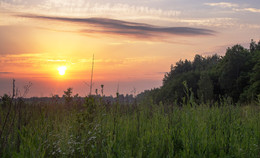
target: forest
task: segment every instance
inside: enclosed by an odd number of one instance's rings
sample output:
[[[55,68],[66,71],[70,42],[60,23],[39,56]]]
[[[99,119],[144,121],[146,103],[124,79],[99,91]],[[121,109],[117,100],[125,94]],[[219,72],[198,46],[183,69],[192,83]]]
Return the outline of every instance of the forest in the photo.
[[[138,98],[141,99],[151,97],[157,104],[161,101],[164,103],[183,103],[183,98],[187,95],[183,89],[186,83],[189,88],[192,95],[197,103],[212,103],[217,102],[225,98],[229,98],[234,103],[249,103],[259,101],[260,87],[260,40],[257,44],[255,41],[251,40],[250,46],[249,50],[240,45],[236,45],[226,50],[226,54],[223,56],[215,55],[204,57],[200,55],[195,55],[193,61],[183,60],[178,61],[175,65],[171,65],[170,72],[166,73],[163,79],[163,85],[159,88],[148,90],[138,95]]]

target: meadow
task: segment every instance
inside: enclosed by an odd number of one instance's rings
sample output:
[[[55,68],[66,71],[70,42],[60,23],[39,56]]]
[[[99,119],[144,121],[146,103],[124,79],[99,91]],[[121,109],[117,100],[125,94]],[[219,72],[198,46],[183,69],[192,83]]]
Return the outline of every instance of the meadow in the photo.
[[[221,101],[213,104],[197,104],[189,98],[179,106],[175,103],[169,104],[160,103],[156,104],[150,99],[145,100],[132,103],[119,103],[119,100],[112,103],[104,101],[102,97],[88,96],[82,100],[75,98],[68,99],[64,102],[57,102],[54,97],[51,101],[34,101],[30,102],[23,99],[10,99],[2,100],[0,108],[0,157],[4,158],[9,157],[112,157],[152,157],[156,158],[161,157],[260,157],[260,110],[259,103],[252,105],[243,105],[234,104],[227,99]]]

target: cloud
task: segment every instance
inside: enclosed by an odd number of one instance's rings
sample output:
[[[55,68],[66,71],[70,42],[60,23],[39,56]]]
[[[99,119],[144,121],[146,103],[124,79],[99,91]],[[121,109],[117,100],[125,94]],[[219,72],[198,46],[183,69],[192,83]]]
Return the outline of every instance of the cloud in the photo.
[[[168,72],[157,72],[157,74],[166,74]]]
[[[224,2],[221,2],[217,3],[204,3],[204,5],[216,7],[215,6],[217,7],[228,8],[238,7],[238,5],[233,3]]]
[[[218,3],[204,3],[204,5],[216,7],[228,8],[232,8],[233,11],[238,11],[236,12],[245,11],[256,13],[260,13],[260,9],[254,8],[239,8],[239,5],[237,4],[225,2],[220,2]]]
[[[54,59],[49,59],[46,61],[51,62],[66,62],[66,60],[64,60],[56,59],[58,60]]]
[[[14,72],[0,72],[0,76],[2,74],[12,74]]]
[[[51,77],[45,77],[39,76],[41,77],[33,77],[31,78],[42,79],[40,78],[46,79],[53,78]]]
[[[231,26],[232,28],[235,24],[236,20],[233,18],[205,18],[203,19],[200,18],[196,19],[180,19],[179,22],[186,23],[190,24],[188,25],[199,26],[216,27],[229,27]]]
[[[260,9],[252,8],[246,8],[243,10],[256,13],[260,13]]]
[[[22,15],[18,15],[16,16],[27,18],[39,19],[43,20],[56,21],[71,23],[75,23],[83,25],[83,26],[87,28],[79,30],[80,33],[93,34],[99,33],[104,34],[108,34],[126,36],[130,36],[140,38],[146,38],[166,36],[174,36],[178,35],[185,36],[208,35],[214,35],[215,31],[207,29],[200,28],[184,27],[162,27],[143,23],[127,22],[129,21],[118,20],[106,18],[73,18],[67,17],[47,16],[31,14],[24,14]]]
[[[0,0],[0,9],[13,12],[16,11],[28,12],[37,14],[38,13],[47,14],[51,14],[67,16],[82,16],[101,17],[99,16],[106,17],[116,17],[120,18],[137,17],[137,16],[152,19],[155,17],[167,17],[171,18],[179,16],[182,12],[178,10],[166,10],[161,8],[155,7],[149,7],[142,5],[131,5],[126,3],[108,2],[110,3],[103,2],[99,2],[88,0],[42,0],[40,1],[32,0],[29,2],[26,0],[22,0],[18,2],[16,0],[12,0],[2,1]]]
[[[235,8],[232,10],[237,11],[246,11],[254,13],[260,13],[260,9],[254,8],[250,8],[236,9]]]

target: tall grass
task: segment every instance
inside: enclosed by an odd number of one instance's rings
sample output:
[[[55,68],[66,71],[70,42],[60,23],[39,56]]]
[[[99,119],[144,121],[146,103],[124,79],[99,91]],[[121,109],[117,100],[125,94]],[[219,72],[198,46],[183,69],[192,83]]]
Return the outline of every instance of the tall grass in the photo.
[[[173,105],[154,104],[150,101],[128,105],[122,105],[117,102],[112,104],[104,103],[101,98],[88,97],[83,105],[79,105],[73,101],[68,104],[55,102],[49,103],[45,102],[21,103],[21,117],[19,123],[19,116],[13,105],[8,122],[1,138],[0,149],[0,157],[105,157],[212,157],[260,157],[260,110],[259,106],[236,106],[224,101],[220,104],[210,105],[201,105],[191,106],[190,101],[181,107]],[[0,129],[2,129],[5,116],[7,115],[8,108],[0,106]]]

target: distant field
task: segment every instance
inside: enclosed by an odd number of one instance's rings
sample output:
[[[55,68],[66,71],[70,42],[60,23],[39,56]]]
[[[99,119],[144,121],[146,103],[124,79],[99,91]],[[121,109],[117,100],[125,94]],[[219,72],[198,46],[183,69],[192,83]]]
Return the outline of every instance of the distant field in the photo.
[[[189,103],[180,107],[160,104],[156,105],[151,101],[121,105],[118,103],[111,104],[102,102],[101,98],[95,99],[91,98],[87,98],[84,105],[76,100],[70,100],[66,103],[44,102],[25,103],[21,99],[7,105],[1,104],[0,110],[1,148],[0,157],[110,157],[218,157],[260,157],[260,107],[252,105],[250,106],[234,106],[224,102],[218,105],[212,105],[212,107],[205,105],[194,105]]]

